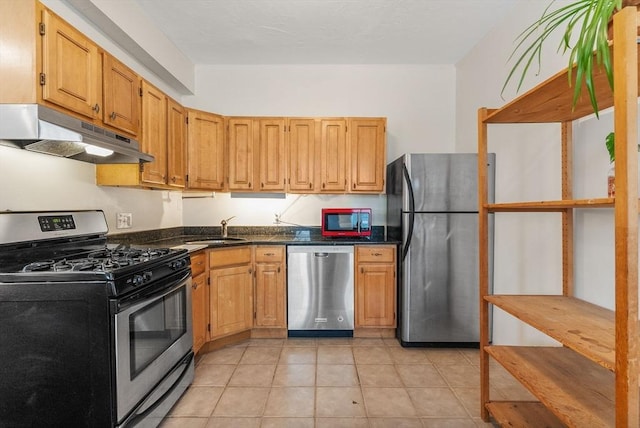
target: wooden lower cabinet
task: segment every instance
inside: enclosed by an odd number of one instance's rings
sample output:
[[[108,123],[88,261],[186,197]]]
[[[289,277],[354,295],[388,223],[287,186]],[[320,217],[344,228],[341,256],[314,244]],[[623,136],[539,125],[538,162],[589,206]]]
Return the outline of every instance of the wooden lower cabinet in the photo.
[[[392,245],[368,245],[366,246],[356,246],[355,267],[356,271],[355,292],[355,327],[396,328],[396,247]]]
[[[255,318],[254,327],[282,328],[286,327],[286,283],[285,279],[286,275],[285,246],[280,245],[278,246],[257,246],[255,250]]]
[[[197,353],[208,340],[207,334],[208,332],[207,328],[209,323],[209,273],[206,267],[207,259],[205,251],[200,251],[191,255],[192,283],[192,313],[193,335],[193,347],[194,353]]]
[[[253,279],[251,247],[237,247],[230,249],[209,250],[210,282],[210,338],[213,339],[247,330],[252,327],[253,311]]]

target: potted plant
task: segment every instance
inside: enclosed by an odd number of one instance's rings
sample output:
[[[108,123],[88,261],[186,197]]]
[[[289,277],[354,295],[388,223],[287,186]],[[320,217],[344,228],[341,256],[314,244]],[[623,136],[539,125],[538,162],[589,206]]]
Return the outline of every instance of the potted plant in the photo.
[[[585,85],[596,116],[598,116],[598,108],[593,79],[594,66],[598,65],[604,68],[609,84],[613,90],[613,72],[609,41],[608,29],[614,13],[624,7],[640,5],[640,0],[577,0],[569,4],[552,10],[553,1],[544,11],[541,17],[522,32],[516,39],[517,44],[509,60],[515,59],[515,63],[504,84],[502,93],[520,69],[521,74],[516,90],[520,89],[526,75],[532,66],[536,64],[539,71],[543,45],[547,38],[558,29],[563,29],[564,33],[558,50],[565,54],[569,51],[569,85],[574,87],[573,103],[574,107],[579,98],[583,84]],[[575,69],[571,68],[575,62]]]

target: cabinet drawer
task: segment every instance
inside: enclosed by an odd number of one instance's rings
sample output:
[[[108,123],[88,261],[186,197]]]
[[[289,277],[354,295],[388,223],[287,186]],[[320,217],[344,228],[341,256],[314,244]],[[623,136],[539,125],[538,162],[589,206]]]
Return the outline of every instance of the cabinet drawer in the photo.
[[[284,246],[257,246],[255,250],[255,262],[283,262],[285,257]]]
[[[201,273],[205,272],[206,268],[206,254],[203,250],[199,252],[195,253],[190,256],[191,260],[192,275],[194,278]]]
[[[381,245],[379,246],[356,246],[356,258],[358,262],[387,262],[391,263],[395,261],[396,247],[387,245],[383,246]]]
[[[246,246],[244,247],[239,247],[228,249],[210,250],[209,255],[209,268],[212,269],[219,267],[243,264],[251,264],[251,247]]]

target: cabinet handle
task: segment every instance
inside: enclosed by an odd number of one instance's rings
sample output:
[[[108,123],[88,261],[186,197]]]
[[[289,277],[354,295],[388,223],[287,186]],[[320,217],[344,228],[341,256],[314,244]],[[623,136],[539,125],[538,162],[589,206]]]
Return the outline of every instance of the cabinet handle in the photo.
[[[99,113],[100,109],[100,108],[99,104],[96,103],[92,109],[95,113]]]
[[[371,254],[376,257],[379,256],[380,256],[383,254],[381,253],[376,252],[376,253]]]
[[[276,254],[274,253],[270,253],[272,252],[268,253],[265,253],[265,256],[273,256]]]
[[[116,115],[115,111],[113,112],[112,112],[110,116],[111,120],[115,120],[116,119]]]

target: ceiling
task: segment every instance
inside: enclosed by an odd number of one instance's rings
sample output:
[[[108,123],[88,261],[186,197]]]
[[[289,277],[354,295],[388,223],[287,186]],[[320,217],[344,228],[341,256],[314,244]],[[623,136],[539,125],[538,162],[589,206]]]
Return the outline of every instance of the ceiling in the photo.
[[[498,22],[516,5],[516,0],[135,0],[142,10],[173,43],[195,64],[455,64]]]

